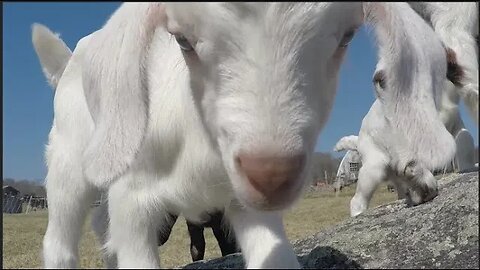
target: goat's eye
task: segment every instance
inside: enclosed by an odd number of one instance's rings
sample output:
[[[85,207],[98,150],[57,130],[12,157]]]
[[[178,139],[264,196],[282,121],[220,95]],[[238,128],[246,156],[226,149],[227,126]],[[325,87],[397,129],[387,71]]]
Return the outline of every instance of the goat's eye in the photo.
[[[339,42],[339,47],[340,47],[344,48],[347,47],[353,38],[355,33],[355,30],[348,30],[344,35],[340,43]]]
[[[181,49],[185,51],[191,51],[193,50],[193,46],[190,43],[184,36],[180,35],[175,35],[175,38]]]
[[[380,88],[384,89],[385,87],[385,75],[383,71],[384,70],[380,70],[376,72],[373,78],[373,82],[374,84],[378,84]]]

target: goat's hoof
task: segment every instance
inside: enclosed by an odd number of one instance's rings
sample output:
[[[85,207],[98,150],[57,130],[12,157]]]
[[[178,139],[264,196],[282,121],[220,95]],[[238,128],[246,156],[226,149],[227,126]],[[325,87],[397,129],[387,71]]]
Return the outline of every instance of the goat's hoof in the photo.
[[[438,197],[438,189],[436,186],[435,188],[427,190],[427,191],[424,196],[423,202],[427,202],[433,200],[437,195]]]
[[[425,203],[434,199],[438,194],[438,190],[435,186],[435,188],[430,189],[410,190],[407,194],[406,198],[406,202],[408,206],[416,206]]]

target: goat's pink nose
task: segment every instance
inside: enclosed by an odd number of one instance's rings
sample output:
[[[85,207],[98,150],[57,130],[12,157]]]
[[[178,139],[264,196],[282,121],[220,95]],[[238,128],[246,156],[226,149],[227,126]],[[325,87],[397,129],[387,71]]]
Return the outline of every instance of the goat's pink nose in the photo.
[[[252,155],[240,154],[237,158],[237,163],[239,168],[247,177],[252,186],[259,192],[264,195],[267,200],[272,201],[276,201],[277,197],[280,196],[291,187],[299,176],[303,169],[305,160],[305,155],[264,157]]]

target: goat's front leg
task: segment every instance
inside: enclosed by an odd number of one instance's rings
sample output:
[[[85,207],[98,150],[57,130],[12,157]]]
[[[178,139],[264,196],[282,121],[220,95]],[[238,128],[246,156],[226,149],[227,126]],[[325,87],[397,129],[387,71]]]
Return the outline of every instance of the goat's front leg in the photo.
[[[356,191],[350,202],[350,214],[352,218],[364,212],[368,207],[372,197],[379,184],[386,180],[387,172],[387,168],[384,163],[376,159],[365,159],[365,161],[361,168],[360,168],[356,187]]]
[[[148,200],[149,194],[144,193],[149,191],[138,190],[130,187],[125,183],[124,179],[120,179],[110,187],[108,200],[109,204],[110,224],[109,223],[110,237],[107,244],[108,249],[116,253],[119,268],[159,268],[160,264],[157,244],[157,229],[162,225],[156,217],[165,216],[166,213],[160,213],[161,209],[152,202]]]
[[[281,212],[261,212],[250,209],[240,208],[237,206],[232,206],[227,216],[233,227],[235,235],[243,254],[246,268],[283,268],[300,269],[300,265],[289,241],[285,233],[282,218]]]

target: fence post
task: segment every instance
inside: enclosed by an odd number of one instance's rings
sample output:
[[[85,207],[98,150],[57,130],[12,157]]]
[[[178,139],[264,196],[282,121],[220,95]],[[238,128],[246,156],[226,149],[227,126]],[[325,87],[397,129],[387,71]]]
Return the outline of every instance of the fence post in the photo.
[[[27,206],[26,213],[24,214],[28,214],[28,212],[30,208],[30,206],[31,200],[33,196],[30,196],[29,199]]]
[[[21,206],[22,202],[20,199],[16,198],[15,201],[17,205],[17,207],[15,209],[15,213],[19,213],[18,211]]]

